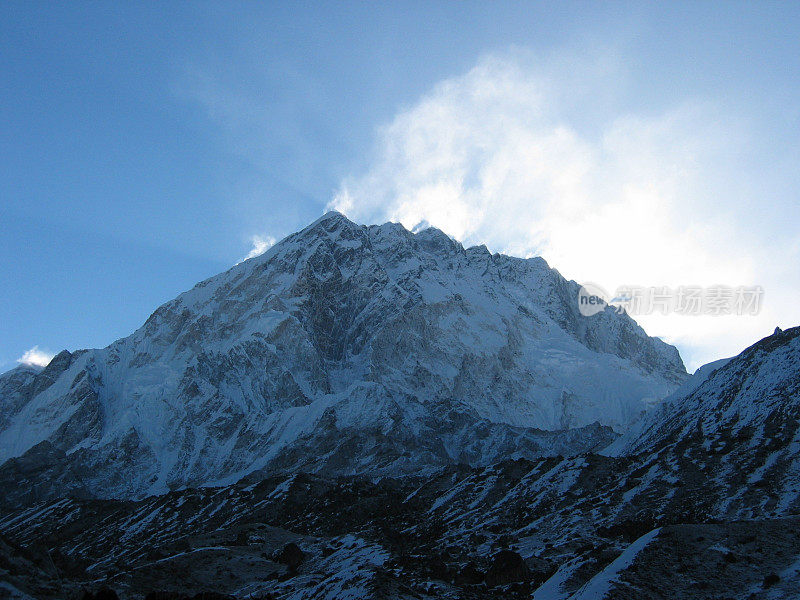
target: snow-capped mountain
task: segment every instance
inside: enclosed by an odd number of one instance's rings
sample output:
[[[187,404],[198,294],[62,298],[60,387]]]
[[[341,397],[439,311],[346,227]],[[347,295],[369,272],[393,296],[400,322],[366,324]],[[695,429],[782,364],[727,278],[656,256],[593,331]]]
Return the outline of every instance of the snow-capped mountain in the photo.
[[[0,467],[0,592],[23,600],[64,598],[105,582],[125,600],[359,598],[497,598],[545,600],[635,598],[795,598],[800,574],[800,328],[776,332],[735,357],[707,365],[688,378],[674,349],[645,335],[629,318],[609,310],[587,319],[577,314],[577,288],[539,259],[521,260],[462,247],[434,229],[413,234],[396,225],[362,227],[331,213],[267,252],[199,285],[158,309],[138,332],[104,349],[60,354],[44,369],[20,367],[0,376],[0,440],[6,461]],[[170,486],[177,490],[143,499]]]
[[[399,225],[360,226],[337,213],[329,213],[305,229],[284,239],[266,252],[200,284],[157,309],[139,330],[103,349],[61,353],[42,371],[19,368],[0,376],[0,461],[7,461],[2,471],[15,473],[20,500],[70,493],[109,497],[137,497],[183,486],[231,483],[254,471],[300,470],[330,473],[417,473],[447,464],[483,465],[511,457],[572,455],[605,446],[639,420],[652,404],[675,390],[687,377],[677,349],[647,335],[628,317],[608,310],[592,317],[581,317],[577,305],[578,288],[539,258],[524,260],[491,253],[484,247],[465,248],[434,228],[413,234]]]
[[[795,599],[800,588],[800,446],[800,327],[765,338],[735,358],[708,366],[646,420],[639,433],[621,437],[614,453],[507,460],[485,466],[449,465],[427,476],[329,478],[322,475],[280,474],[215,489],[190,489],[130,502],[62,499],[0,513],[0,582],[5,574],[13,588],[43,599],[64,597],[68,590],[108,582],[125,599],[182,599],[207,590],[228,595],[214,598],[426,599],[443,598],[554,600],[741,598],[751,600]],[[0,484],[6,490],[10,481],[6,470]]]
[[[714,362],[701,369],[685,384],[629,432],[614,442],[604,453],[613,456],[648,456],[653,468],[649,475],[650,485],[659,485],[680,473],[682,477],[694,477],[704,482],[704,490],[700,504],[704,513],[728,519],[770,514],[796,514],[800,509],[800,326],[784,331],[778,330],[733,358]]]
[[[716,361],[701,368],[636,427],[614,443],[612,452],[619,454],[633,454],[654,449],[698,436],[703,439],[705,448],[720,451],[730,444],[719,436],[728,436],[740,441],[748,441],[748,447],[754,450],[763,449],[765,444],[777,447],[786,444],[793,460],[800,446],[791,444],[795,434],[800,434],[797,421],[800,414],[800,328],[794,328],[784,331],[778,330],[772,335],[759,341],[734,358]],[[781,462],[776,455],[769,463]]]

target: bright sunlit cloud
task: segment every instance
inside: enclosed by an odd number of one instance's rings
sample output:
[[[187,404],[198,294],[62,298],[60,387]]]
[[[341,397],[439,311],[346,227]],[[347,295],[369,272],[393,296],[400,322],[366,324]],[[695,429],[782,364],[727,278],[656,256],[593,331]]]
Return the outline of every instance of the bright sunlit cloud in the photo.
[[[252,246],[251,250],[249,252],[240,262],[253,258],[262,254],[268,250],[272,246],[277,242],[273,236],[252,235],[250,239]]]
[[[522,52],[487,56],[467,73],[442,82],[379,130],[377,147],[369,170],[344,180],[330,206],[361,222],[398,221],[409,229],[425,221],[469,245],[484,243],[492,250],[524,257],[540,255],[569,279],[596,283],[611,291],[622,285],[663,286],[762,285],[765,291],[763,308],[758,316],[710,316],[644,315],[635,318],[651,333],[679,346],[690,370],[706,362],[737,353],[779,325],[786,327],[800,323],[800,313],[792,296],[799,279],[790,266],[798,263],[798,238],[754,239],[748,228],[754,199],[742,198],[742,174],[736,171],[733,149],[747,144],[747,135],[719,113],[723,108],[707,101],[689,101],[656,114],[603,113],[595,107],[610,86],[623,88],[624,75],[613,61],[574,62],[568,69],[562,60],[541,61]],[[600,116],[587,126],[586,114]]]
[[[44,367],[48,365],[53,358],[54,354],[44,350],[42,350],[36,345],[24,353],[21,357],[16,360],[17,363],[22,364]]]

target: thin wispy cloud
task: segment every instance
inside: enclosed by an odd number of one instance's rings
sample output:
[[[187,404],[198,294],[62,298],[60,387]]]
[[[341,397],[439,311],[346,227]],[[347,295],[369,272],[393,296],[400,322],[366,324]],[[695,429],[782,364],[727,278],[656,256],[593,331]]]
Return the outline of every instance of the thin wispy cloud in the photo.
[[[797,287],[797,275],[787,266],[798,263],[797,237],[777,235],[768,240],[752,237],[748,224],[753,210],[741,190],[748,187],[731,149],[747,146],[747,132],[714,101],[690,99],[652,115],[598,109],[610,89],[623,89],[625,74],[614,60],[545,60],[518,51],[487,56],[467,73],[443,81],[379,130],[375,154],[367,171],[345,179],[330,206],[361,222],[399,221],[410,229],[425,221],[468,244],[486,243],[492,250],[525,257],[539,254],[569,278],[597,283],[612,291],[620,285],[667,286],[694,285],[762,285],[765,289],[764,307],[758,316],[703,316],[649,315],[636,318],[649,332],[681,345],[690,367],[735,353],[779,324],[787,326],[800,319],[793,292]],[[775,267],[777,255],[785,257],[784,267]]]
[[[54,356],[54,354],[45,350],[41,350],[37,344],[25,352],[21,357],[15,361],[20,364],[44,367],[50,363]]]
[[[253,235],[250,239],[252,246],[248,253],[240,262],[259,256],[268,250],[272,246],[276,243],[275,237],[262,235]]]

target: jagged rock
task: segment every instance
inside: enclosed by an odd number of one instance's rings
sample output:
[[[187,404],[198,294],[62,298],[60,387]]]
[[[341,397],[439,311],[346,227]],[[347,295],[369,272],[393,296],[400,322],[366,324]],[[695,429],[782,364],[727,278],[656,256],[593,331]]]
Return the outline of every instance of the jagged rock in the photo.
[[[274,554],[273,559],[277,562],[287,565],[288,568],[293,571],[298,569],[305,559],[305,553],[295,543],[291,542],[287,544],[279,551]]]
[[[139,330],[103,349],[60,353],[44,370],[17,369],[0,376],[0,461],[27,461],[25,486],[12,486],[20,471],[0,466],[0,484],[15,490],[1,500],[9,505],[23,505],[67,494],[98,497],[139,498],[183,487],[229,482],[249,474],[307,471],[344,475],[369,472],[376,475],[417,474],[452,464],[488,465],[510,456],[576,455],[601,448],[639,419],[653,401],[669,393],[687,377],[676,349],[644,333],[628,316],[609,310],[587,318],[577,310],[578,284],[568,281],[539,258],[524,260],[464,247],[433,228],[414,234],[396,224],[362,227],[332,212],[266,252],[200,284],[157,309]]]
[[[522,582],[527,581],[530,577],[530,572],[524,560],[518,553],[511,550],[501,550],[492,558],[491,563],[486,573],[485,578],[486,583],[491,587],[518,582]]]

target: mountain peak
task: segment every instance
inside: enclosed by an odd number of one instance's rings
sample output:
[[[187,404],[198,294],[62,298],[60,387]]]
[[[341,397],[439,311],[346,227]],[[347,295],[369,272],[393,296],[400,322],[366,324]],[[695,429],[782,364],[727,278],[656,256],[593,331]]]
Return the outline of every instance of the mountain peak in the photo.
[[[461,244],[436,227],[431,226],[419,231],[414,234],[417,240],[427,248],[430,249],[450,251],[455,250],[462,250],[463,248]]]
[[[285,242],[291,243],[295,240],[306,240],[323,238],[328,238],[334,241],[343,236],[346,238],[352,238],[356,236],[366,228],[350,220],[343,214],[332,209],[298,232],[287,237],[275,246],[279,246]]]
[[[470,252],[437,228],[428,228],[413,235],[399,224],[364,227],[333,210],[277,244],[256,261],[248,261],[206,281],[157,309],[138,331],[104,349],[56,356],[51,369],[0,390],[0,459],[21,456],[44,441],[68,455],[69,474],[105,465],[92,480],[92,493],[123,497],[183,486],[234,480],[254,471],[285,468],[333,472],[408,473],[460,462],[480,465],[500,457],[579,453],[608,442],[641,416],[653,401],[674,391],[684,370],[676,349],[648,336],[625,316],[586,321],[577,310],[577,287],[540,261],[507,258],[476,249]],[[121,454],[130,462],[120,467],[112,458]]]
[[[349,219],[343,214],[334,210],[330,210],[314,221],[302,230],[303,231],[324,230],[329,232],[342,227],[352,227],[359,228],[360,226]]]

